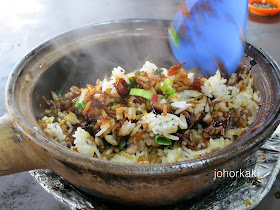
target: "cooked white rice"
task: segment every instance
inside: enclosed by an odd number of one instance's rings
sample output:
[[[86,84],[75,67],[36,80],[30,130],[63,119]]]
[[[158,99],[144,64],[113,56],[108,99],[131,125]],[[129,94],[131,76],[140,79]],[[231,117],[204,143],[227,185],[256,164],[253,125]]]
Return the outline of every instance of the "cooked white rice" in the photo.
[[[217,70],[216,74],[208,79],[202,77],[200,80],[203,84],[200,91],[193,89],[184,89],[175,93],[167,98],[159,94],[159,104],[169,104],[173,111],[168,113],[148,112],[149,108],[153,106],[152,102],[147,100],[143,103],[138,103],[135,96],[128,96],[128,106],[112,106],[111,110],[115,112],[116,119],[104,120],[99,119],[96,121],[98,132],[93,136],[81,126],[81,120],[74,112],[62,110],[54,111],[51,108],[44,111],[50,116],[45,116],[41,119],[40,124],[44,124],[43,129],[48,135],[56,140],[60,143],[84,155],[107,160],[128,163],[150,164],[159,163],[168,163],[197,158],[203,155],[209,154],[225,147],[232,143],[236,138],[242,135],[255,120],[259,109],[260,96],[258,92],[254,91],[253,86],[253,78],[248,76],[246,87],[241,89],[239,84],[231,86],[227,84],[227,80],[221,77],[221,73]],[[122,77],[129,86],[130,80],[135,74],[134,72],[127,74],[121,66],[113,69],[111,77],[98,82],[98,85],[93,88],[103,91],[93,95],[93,100],[99,100],[106,91],[108,97],[106,104],[114,102],[114,97],[119,97],[115,84]],[[226,128],[225,133],[219,136],[210,138],[206,141],[203,136],[204,129],[202,123],[212,125],[215,119],[221,118],[224,113],[236,112],[240,119],[244,123],[233,128]],[[154,64],[147,61],[139,71],[152,77],[154,71],[159,68]],[[182,114],[186,112],[196,117],[203,116],[199,124],[191,128],[186,115]],[[161,135],[171,140],[172,146],[161,146],[155,140],[156,135]],[[122,137],[127,137],[127,149],[123,150],[118,147],[119,143],[117,136]],[[162,67],[162,77],[169,78],[175,81],[177,75],[168,75],[168,70]],[[194,84],[195,78],[194,73],[188,73],[187,77],[190,84]],[[82,89],[79,99],[84,98],[92,88]],[[188,137],[181,137],[176,133],[180,130],[187,131]],[[150,90],[155,93],[159,84],[155,84]],[[101,110],[103,118],[108,116],[108,111]],[[56,93],[53,97],[55,102],[58,103],[59,99]],[[116,130],[116,126],[119,122],[123,123]],[[148,82],[142,77],[142,82]],[[188,142],[192,141],[193,145]]]

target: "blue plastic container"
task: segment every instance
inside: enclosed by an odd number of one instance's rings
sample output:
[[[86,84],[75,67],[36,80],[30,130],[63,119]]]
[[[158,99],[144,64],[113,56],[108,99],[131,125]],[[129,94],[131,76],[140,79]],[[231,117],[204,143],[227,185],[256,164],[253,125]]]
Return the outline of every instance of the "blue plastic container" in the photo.
[[[187,62],[184,66],[186,69],[195,68],[199,68],[202,73],[206,76],[214,75],[217,69],[223,68],[230,74],[236,71],[242,57],[245,45],[246,32],[248,19],[248,0],[186,0],[185,5],[183,5],[172,22],[173,26],[169,29],[170,43],[173,52],[179,62]]]

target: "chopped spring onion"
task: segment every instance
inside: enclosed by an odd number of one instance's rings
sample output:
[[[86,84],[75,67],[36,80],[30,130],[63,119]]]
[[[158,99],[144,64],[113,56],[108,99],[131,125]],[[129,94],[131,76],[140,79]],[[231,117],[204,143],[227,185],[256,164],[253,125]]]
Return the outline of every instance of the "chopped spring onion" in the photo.
[[[137,84],[135,77],[132,77],[128,78],[130,82],[130,85],[129,83],[127,90],[128,88],[128,92],[132,89],[130,88],[134,88],[138,85]]]
[[[227,129],[228,130],[232,129],[233,128],[232,125],[229,125]]]
[[[170,88],[166,90],[166,95],[165,93],[166,97],[167,98],[171,95],[175,94],[176,92],[176,90],[172,88]]]
[[[135,73],[139,73],[140,75],[141,71],[140,70],[136,70]]]
[[[111,103],[112,106],[116,106],[118,103],[115,99],[114,102]]]
[[[43,125],[47,122],[44,120],[42,120],[40,126],[43,130]]]
[[[82,110],[84,110],[84,109],[86,106],[87,105],[84,99],[80,100],[82,99],[78,99],[75,104],[75,108]]]
[[[60,91],[58,95],[59,98],[63,97],[62,96],[62,91]]]
[[[145,98],[149,100],[158,100],[158,97],[155,97],[158,95],[155,93],[153,93],[149,91],[143,89],[135,88],[131,88],[130,93],[128,94],[138,96]]]
[[[180,43],[179,38],[179,37],[173,25],[172,23],[168,30],[171,40],[176,47],[180,46],[179,45],[179,41]]]
[[[160,75],[163,71],[161,68],[157,68],[154,72],[154,74]]]
[[[161,89],[167,99],[170,95],[174,95],[172,94],[176,93],[176,90],[172,88],[173,82],[173,80],[169,78],[166,78],[162,84],[161,87]]]
[[[162,135],[156,135],[155,138],[155,140],[158,144],[163,145],[171,145],[172,144],[171,140],[166,137]]]
[[[121,150],[125,149],[125,147],[127,143],[128,137],[122,137],[120,140],[119,144],[116,146]]]
[[[104,149],[108,149],[112,146],[107,145],[104,145]]]
[[[166,78],[163,83],[168,86],[172,86],[173,84],[173,80],[169,78]]]

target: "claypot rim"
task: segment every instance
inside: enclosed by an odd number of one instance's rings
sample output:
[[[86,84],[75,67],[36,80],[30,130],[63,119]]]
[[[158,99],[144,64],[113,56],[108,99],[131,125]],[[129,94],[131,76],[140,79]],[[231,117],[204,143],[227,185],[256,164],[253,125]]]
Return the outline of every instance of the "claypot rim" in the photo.
[[[69,164],[91,170],[106,171],[109,173],[117,174],[142,175],[164,175],[176,173],[192,174],[209,167],[214,167],[241,155],[249,150],[252,150],[266,140],[276,128],[279,122],[280,116],[280,100],[273,116],[265,121],[262,127],[251,133],[240,138],[232,144],[225,148],[219,151],[199,158],[173,163],[169,163],[150,165],[142,165],[121,163],[102,160],[82,155],[46,138],[33,128],[24,118],[17,106],[15,96],[15,88],[16,82],[20,76],[22,68],[33,58],[33,55],[39,52],[47,46],[52,41],[62,39],[75,31],[82,31],[92,27],[99,27],[103,25],[109,24],[142,23],[146,23],[161,22],[165,24],[170,23],[170,20],[154,19],[127,19],[123,20],[108,21],[100,23],[92,24],[68,31],[53,38],[43,43],[28,53],[13,69],[7,81],[5,92],[5,101],[6,109],[11,119],[29,139],[52,155],[56,158]],[[280,69],[276,62],[265,52],[260,48],[252,44],[247,42],[248,46],[254,48],[268,61],[268,65],[272,66],[277,76],[278,83],[280,84]]]

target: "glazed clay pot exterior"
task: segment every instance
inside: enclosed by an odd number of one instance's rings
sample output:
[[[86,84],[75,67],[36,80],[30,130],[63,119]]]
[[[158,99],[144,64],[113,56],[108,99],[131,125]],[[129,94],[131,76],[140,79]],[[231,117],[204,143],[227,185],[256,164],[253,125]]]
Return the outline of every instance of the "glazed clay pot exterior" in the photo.
[[[78,188],[92,195],[114,201],[127,204],[161,205],[174,203],[180,200],[190,198],[212,188],[223,180],[214,178],[214,170],[234,170],[240,168],[243,162],[267,140],[279,124],[280,84],[280,74],[278,65],[264,52],[251,44],[247,44],[244,61],[248,66],[253,64],[252,71],[256,87],[260,92],[262,99],[258,118],[247,133],[225,149],[197,159],[170,164],[144,165],[132,165],[105,161],[85,156],[71,150],[46,137],[41,130],[37,123],[40,112],[39,107],[43,95],[47,96],[51,90],[57,91],[62,90],[66,92],[74,84],[78,86],[88,83],[95,84],[96,80],[110,74],[112,68],[119,65],[131,71],[142,66],[147,59],[165,68],[177,63],[169,48],[167,30],[170,22],[166,20],[122,20],[87,26],[61,35],[41,45],[26,56],[15,68],[9,78],[6,89],[5,102],[7,114],[1,118],[0,132],[0,176],[33,169],[45,168],[52,169]]]

